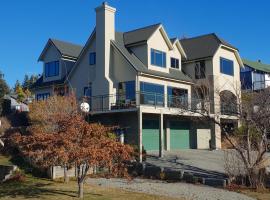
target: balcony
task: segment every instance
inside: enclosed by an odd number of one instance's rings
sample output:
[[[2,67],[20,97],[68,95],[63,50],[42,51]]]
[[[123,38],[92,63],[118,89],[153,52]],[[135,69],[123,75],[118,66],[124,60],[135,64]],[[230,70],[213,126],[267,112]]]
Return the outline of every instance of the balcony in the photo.
[[[207,112],[210,108],[210,103],[206,102],[201,99],[190,99],[186,96],[175,96],[165,95],[157,93],[141,92],[140,91],[135,93],[135,95],[129,94],[128,95],[124,94],[118,94],[120,93],[108,95],[94,96],[87,99],[88,103],[89,103],[91,112],[119,111],[120,110],[136,110],[140,106],[150,107],[157,108],[166,108],[170,110],[173,109],[179,109],[187,111],[200,112]]]

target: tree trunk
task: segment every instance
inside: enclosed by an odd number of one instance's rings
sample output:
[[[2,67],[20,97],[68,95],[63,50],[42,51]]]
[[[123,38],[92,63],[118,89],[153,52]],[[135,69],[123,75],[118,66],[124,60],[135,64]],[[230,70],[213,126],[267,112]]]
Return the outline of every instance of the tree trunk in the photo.
[[[67,167],[65,163],[64,168],[64,182],[67,183],[69,182],[69,176],[68,178]]]
[[[84,186],[83,182],[85,181],[79,181],[78,185],[79,185],[78,197],[82,199],[84,195],[83,186]]]

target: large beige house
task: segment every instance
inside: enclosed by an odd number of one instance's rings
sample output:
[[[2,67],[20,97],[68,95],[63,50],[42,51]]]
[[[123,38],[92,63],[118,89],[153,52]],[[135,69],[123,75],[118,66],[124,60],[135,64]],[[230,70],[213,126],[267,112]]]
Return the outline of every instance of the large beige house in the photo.
[[[125,32],[119,32],[115,30],[115,19],[116,9],[105,3],[96,8],[96,25],[85,45],[81,46],[61,41],[50,39],[38,59],[44,63],[43,74],[35,85],[35,95],[37,99],[45,99],[49,96],[55,94],[62,95],[74,90],[79,102],[88,101],[90,108],[89,117],[91,121],[98,121],[104,124],[119,125],[124,133],[124,141],[139,146],[141,151],[143,147],[148,151],[159,151],[162,156],[163,151],[191,148],[204,149],[209,148],[209,140],[212,147],[217,149],[221,148],[221,130],[219,126],[207,120],[201,120],[200,114],[192,111],[200,109],[207,104],[202,102],[203,97],[198,97],[194,89],[201,85],[207,86],[209,93],[209,111],[212,116],[227,123],[237,122],[237,118],[227,112],[226,106],[222,105],[221,94],[239,95],[236,90],[240,84],[240,68],[243,64],[236,48],[214,34],[210,34],[197,37],[184,39],[170,38],[161,23]]]

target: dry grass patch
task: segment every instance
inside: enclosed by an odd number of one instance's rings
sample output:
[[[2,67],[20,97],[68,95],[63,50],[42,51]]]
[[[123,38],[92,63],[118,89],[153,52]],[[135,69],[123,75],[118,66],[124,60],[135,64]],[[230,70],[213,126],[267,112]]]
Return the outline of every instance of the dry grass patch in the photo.
[[[50,200],[54,199],[61,200],[70,200],[77,199],[77,185],[75,181],[71,181],[68,185],[58,181],[52,181],[45,179],[34,178],[27,175],[25,182],[13,182],[2,184],[0,187],[0,199],[9,200],[13,199],[17,200],[21,200],[30,199],[35,200],[39,199]],[[127,200],[125,199],[134,200],[138,199],[143,200],[160,200],[164,199],[169,200],[177,200],[174,198],[164,197],[145,194],[141,193],[131,192],[123,190],[117,189],[107,188],[85,184],[85,193],[84,200]]]

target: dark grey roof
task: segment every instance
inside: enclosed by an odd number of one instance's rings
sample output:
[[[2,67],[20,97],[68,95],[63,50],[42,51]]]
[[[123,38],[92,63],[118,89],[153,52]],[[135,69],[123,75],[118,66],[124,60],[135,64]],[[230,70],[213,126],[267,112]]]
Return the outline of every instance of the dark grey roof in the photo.
[[[78,57],[83,47],[79,45],[70,43],[68,42],[62,41],[55,39],[50,39],[51,41],[56,47],[60,52],[63,55],[70,56],[76,58]]]
[[[230,44],[216,35],[215,33],[211,33],[211,34],[204,35],[196,37],[190,38],[181,39],[180,42],[187,56],[187,61],[198,59],[213,57],[220,44],[230,47],[237,50],[238,49],[234,47]]]
[[[178,39],[176,38],[171,38],[170,40],[172,44]]]
[[[156,24],[141,28],[137,29],[127,32],[124,33],[123,38],[124,36],[124,41],[125,45],[129,45],[147,41],[158,28],[161,24],[159,23],[157,24]]]
[[[182,72],[182,71],[174,69],[170,69],[168,73],[152,70],[148,69],[130,50],[126,48],[123,39],[123,33],[117,32],[116,31],[115,40],[116,41],[112,41],[113,45],[118,49],[127,60],[135,69],[136,71],[151,75],[167,78],[175,79],[177,80],[189,82],[192,82],[192,79]]]

